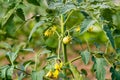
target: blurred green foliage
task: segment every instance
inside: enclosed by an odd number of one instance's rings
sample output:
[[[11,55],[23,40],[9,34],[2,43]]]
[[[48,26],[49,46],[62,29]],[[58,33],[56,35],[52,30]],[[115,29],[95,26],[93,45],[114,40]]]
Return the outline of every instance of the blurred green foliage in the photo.
[[[119,64],[120,60],[119,56],[120,50],[120,44],[119,46],[120,41],[119,36],[120,38],[120,5],[118,0],[117,4],[114,0],[0,0],[0,54],[0,58],[2,59],[6,57],[7,61],[8,59],[9,64],[3,65],[1,63],[0,70],[0,78],[6,80],[10,79],[9,80],[13,79],[13,74],[15,70],[18,70],[16,74],[18,80],[22,80],[24,78],[29,78],[33,80],[49,80],[49,78],[46,78],[45,75],[54,64],[59,52],[62,53],[60,46],[58,46],[62,43],[60,39],[66,36],[72,36],[72,44],[68,45],[72,47],[73,45],[80,44],[78,45],[86,44],[88,48],[84,52],[80,51],[80,55],[85,64],[89,64],[89,58],[93,57],[92,58],[94,63],[93,68],[93,69],[96,74],[96,78],[99,80],[105,80],[105,67],[104,69],[105,63],[103,62],[107,62],[109,63],[111,67],[110,71],[112,74],[111,78],[115,80],[118,80],[120,75],[119,70],[117,71],[115,70],[120,68]],[[86,76],[79,71],[70,63],[70,67],[65,65],[69,63],[63,63],[65,64],[63,68],[67,69],[66,68],[70,70],[71,74],[73,74],[74,78],[74,80],[86,80]],[[34,53],[35,57],[34,55],[29,61],[21,62],[17,61],[18,57],[19,56],[23,54],[23,55],[27,55],[27,53]],[[102,47],[99,45],[104,45],[105,47],[104,51],[100,51],[100,48],[95,51],[91,50],[91,46],[96,46],[96,48]],[[62,23],[61,16],[62,14],[63,18],[65,30],[64,34],[62,34],[61,25]],[[45,36],[45,33],[48,29],[53,31],[50,36]],[[69,80],[67,76],[62,72],[60,73],[61,77],[60,78]],[[42,58],[38,58],[45,54],[45,59],[44,59],[46,64],[42,65]],[[32,72],[28,73],[27,68],[25,67],[30,67]],[[54,30],[52,30],[53,26],[58,27]],[[63,56],[61,53],[60,57],[61,59]],[[78,26],[79,30],[75,30]],[[104,70],[103,72],[101,71]],[[40,79],[39,77],[40,74]]]

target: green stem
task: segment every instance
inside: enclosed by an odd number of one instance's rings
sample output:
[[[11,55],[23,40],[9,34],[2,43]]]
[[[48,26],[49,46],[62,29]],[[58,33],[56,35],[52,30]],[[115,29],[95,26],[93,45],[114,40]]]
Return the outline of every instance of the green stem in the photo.
[[[70,61],[69,63],[71,63],[79,59],[81,59],[81,56],[79,56],[75,58]]]
[[[29,75],[31,75],[29,73],[25,71],[15,67],[15,69],[21,71],[26,74]]]
[[[113,66],[113,64],[111,64],[107,58],[103,55],[103,57],[107,63],[111,66]]]
[[[38,56],[39,54],[38,53],[39,51],[35,53],[35,57],[33,58],[35,58],[35,62],[34,69],[36,72],[37,68],[38,60]]]
[[[65,21],[64,20],[64,24],[65,24],[73,12],[73,10],[71,10],[71,11],[68,15]]]
[[[68,62],[66,50],[66,46],[62,41],[62,51],[63,55],[64,63],[67,63]],[[62,39],[63,39],[65,31],[64,20],[63,19],[63,15],[61,14],[60,18],[61,16],[61,21],[60,19],[61,23],[61,33]],[[63,70],[64,74],[66,74],[66,69]],[[67,64],[67,66],[68,66],[68,65]]]
[[[62,44],[62,48],[64,59],[65,64],[68,60],[67,57],[66,49],[66,46],[63,42]],[[61,32],[63,38],[64,36],[65,28],[64,24],[63,15],[61,15]]]
[[[59,35],[59,39],[58,48],[58,59],[60,59],[60,55],[61,45],[61,37]]]
[[[91,51],[88,40],[85,39],[87,46],[89,52],[91,52]]]
[[[107,42],[105,52],[105,54],[107,54],[108,46],[109,46],[109,42]]]
[[[79,56],[75,58],[64,64],[67,65],[77,60],[81,59],[81,56]]]

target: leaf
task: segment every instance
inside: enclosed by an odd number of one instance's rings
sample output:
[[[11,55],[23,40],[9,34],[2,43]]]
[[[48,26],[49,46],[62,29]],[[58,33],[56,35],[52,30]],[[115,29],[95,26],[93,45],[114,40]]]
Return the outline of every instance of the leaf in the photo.
[[[26,70],[26,68],[32,64],[36,63],[35,62],[31,60],[30,60],[28,61],[27,61],[23,63],[24,67],[24,70]]]
[[[10,66],[7,70],[7,78],[8,80],[11,79],[12,80],[13,70],[14,70],[14,66]]]
[[[84,0],[77,0],[78,3],[82,2]]]
[[[14,61],[17,57],[18,56],[14,54],[16,53],[11,52],[7,52],[6,55],[7,58],[12,65]]]
[[[20,43],[19,45],[15,46],[15,48],[14,47],[12,48],[13,49],[13,51],[11,51],[6,53],[6,57],[7,57],[7,59],[10,61],[11,64],[14,64],[15,59],[15,61],[18,55],[19,50],[20,51],[20,49],[25,45],[24,43]],[[14,50],[15,49],[15,50]]]
[[[88,64],[88,63],[90,59],[90,51],[89,53],[86,49],[85,51],[81,52],[81,56],[84,63],[87,64]]]
[[[29,38],[28,36],[28,41],[31,39],[32,35],[37,29],[39,27],[45,23],[45,21],[41,21],[39,22],[35,24],[37,25],[35,25],[30,33]]]
[[[112,17],[113,24],[116,25],[116,29],[120,30],[120,11],[114,11],[116,12]]]
[[[23,80],[24,76],[25,77],[24,73],[21,73],[19,77],[18,76],[18,80]]]
[[[24,21],[25,21],[25,17],[24,14],[23,9],[19,8],[16,10],[17,17],[18,16]]]
[[[9,19],[7,22],[7,25],[6,23],[5,28],[7,36],[12,37],[16,36],[15,35],[15,30],[16,28],[14,24],[13,17],[14,19],[14,13]]]
[[[0,42],[0,48],[11,49],[11,45],[7,44],[9,43],[4,42]]]
[[[70,65],[70,70],[71,70],[74,77],[74,80],[84,80],[84,78],[82,74],[80,74],[76,67],[71,64]]]
[[[6,72],[9,66],[7,65],[0,67],[0,78],[3,78],[1,79],[6,78]]]
[[[2,35],[6,34],[6,31],[2,30],[0,30],[0,35]],[[0,26],[1,28],[1,23]]]
[[[51,48],[56,48],[58,45],[58,39],[57,35],[53,34],[55,35],[51,35],[45,42],[46,45]]]
[[[24,51],[34,52],[33,48],[24,48],[26,49],[21,49]]]
[[[97,80],[105,80],[105,77],[106,71],[104,67],[106,64],[105,60],[102,58],[94,58],[94,66],[93,64],[94,69],[96,72],[95,71]]]
[[[86,31],[87,31],[88,28],[95,23],[95,21],[91,19],[85,19],[82,23],[80,31],[80,34],[82,34]]]
[[[47,50],[43,50],[41,53],[40,51],[40,54],[44,54],[51,53],[51,51],[46,49]]]
[[[14,13],[16,9],[20,3],[22,1],[18,1],[17,4],[14,4],[10,5],[8,9],[6,14],[5,15],[2,20],[2,27],[6,25],[7,23],[13,19],[14,15]]]
[[[110,72],[113,74],[111,76],[112,80],[119,80],[120,78],[120,70],[117,71],[115,68],[111,67],[110,70]]]
[[[60,10],[62,15],[63,14],[64,14],[71,10],[76,8],[75,5],[69,3],[65,5],[64,4],[64,8],[63,6],[61,10]]]
[[[38,6],[40,6],[39,2],[36,0],[27,0],[28,3]]]
[[[116,37],[120,37],[120,30],[119,29],[115,29],[113,32],[113,36]]]
[[[56,56],[49,56],[51,57],[47,57],[47,60],[53,59],[58,57]]]
[[[9,20],[10,22],[13,18],[14,16],[13,12],[14,14],[14,9],[12,9],[3,17],[2,22],[2,27],[6,25],[8,22],[9,24]]]
[[[69,16],[68,17],[68,18],[65,24],[67,27],[68,28],[70,28],[74,26],[74,25],[78,25],[81,24],[81,23],[84,19],[84,17],[82,13],[78,10],[73,10],[71,13],[70,11],[68,15],[71,15]]]
[[[31,78],[32,76],[32,80],[43,80],[43,77],[45,74],[44,70],[42,70],[38,72],[34,71],[32,71]]]
[[[113,10],[109,8],[104,8],[106,9],[102,9],[101,12],[101,16],[106,20],[112,22],[112,16],[114,11]]]
[[[103,26],[103,30],[105,31],[106,35],[108,38],[108,39],[110,42],[113,48],[115,49],[115,46],[114,39],[110,30],[108,25],[107,24]]]
[[[13,4],[10,4],[8,8],[7,7],[7,12],[15,7],[15,3],[11,3]]]

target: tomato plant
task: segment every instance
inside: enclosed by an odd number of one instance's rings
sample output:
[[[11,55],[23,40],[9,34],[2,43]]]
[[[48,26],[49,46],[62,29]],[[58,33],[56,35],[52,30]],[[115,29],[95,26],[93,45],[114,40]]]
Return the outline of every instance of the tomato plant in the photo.
[[[29,80],[92,80],[87,77],[87,70],[81,69],[82,70],[77,69],[80,68],[72,63],[78,61],[82,61],[86,66],[92,62],[91,72],[95,75],[97,80],[106,80],[106,66],[111,68],[108,70],[111,74],[111,80],[120,80],[120,47],[119,43],[120,27],[119,21],[120,13],[120,1],[114,0],[1,0],[0,3],[0,11],[1,9],[0,18],[0,59],[7,63],[0,65],[0,79],[5,80],[24,80],[22,79]],[[71,55],[80,55],[69,60],[70,55],[68,50],[73,50],[74,53]],[[82,48],[78,50],[74,50],[74,46],[78,45]],[[84,49],[83,45],[87,46]],[[95,49],[92,48],[95,47]]]

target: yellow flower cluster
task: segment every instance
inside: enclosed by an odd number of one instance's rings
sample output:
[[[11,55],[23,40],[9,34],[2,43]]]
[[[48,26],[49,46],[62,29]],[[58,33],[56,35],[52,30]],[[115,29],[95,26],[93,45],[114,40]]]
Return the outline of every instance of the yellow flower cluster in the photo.
[[[50,70],[46,75],[46,77],[53,78],[57,79],[61,70],[61,69],[63,65],[62,61],[61,63],[58,64],[57,62],[54,66],[55,70],[54,71]]]
[[[44,32],[44,35],[47,36],[47,37],[52,35],[52,33],[53,35],[57,28],[56,26],[53,26],[51,27]]]
[[[75,31],[78,32],[80,31],[80,26],[79,26],[75,28]]]

